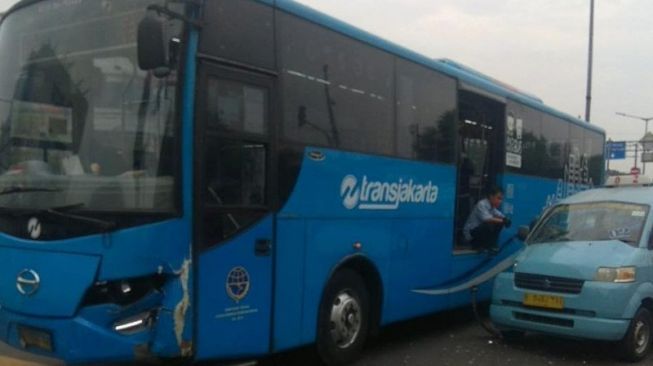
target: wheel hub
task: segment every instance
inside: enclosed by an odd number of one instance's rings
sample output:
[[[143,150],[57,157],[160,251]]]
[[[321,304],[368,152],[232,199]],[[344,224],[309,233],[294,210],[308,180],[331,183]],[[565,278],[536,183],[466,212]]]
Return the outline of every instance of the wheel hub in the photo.
[[[342,349],[349,347],[357,340],[361,327],[361,308],[357,299],[349,294],[346,290],[336,296],[332,304],[330,319],[330,334],[336,346]]]
[[[635,325],[634,338],[636,346],[636,352],[641,354],[646,350],[649,344],[650,340],[650,329],[648,324],[642,321],[638,321]]]

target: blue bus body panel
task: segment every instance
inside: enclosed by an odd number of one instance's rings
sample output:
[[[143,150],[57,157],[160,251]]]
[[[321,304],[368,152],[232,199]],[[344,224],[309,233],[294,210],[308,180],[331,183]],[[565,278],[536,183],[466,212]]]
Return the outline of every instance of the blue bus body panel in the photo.
[[[0,247],[0,278],[11,279],[7,281],[0,281],[0,306],[13,312],[37,316],[58,317],[69,317],[74,315],[85,291],[92,284],[97,272],[100,260],[98,256],[81,255],[53,252],[36,251]],[[39,287],[33,286],[27,290],[33,289],[34,293],[23,297],[18,293],[15,279],[20,272],[27,276],[26,269],[35,271],[41,280]]]
[[[254,255],[256,241],[262,239],[272,239],[273,217],[272,214],[234,238],[204,252],[199,257],[197,280],[198,286],[196,359],[216,358],[239,358],[266,354],[270,349],[270,333],[272,286],[272,260],[270,256],[258,256]]]
[[[455,168],[450,166],[314,148],[307,148],[301,171],[292,195],[277,217],[277,257],[275,291],[274,350],[280,350],[315,341],[318,309],[324,287],[334,269],[349,257],[362,256],[371,262],[379,273],[384,290],[382,322],[386,323],[447,308],[449,299],[417,295],[410,289],[432,284],[433,278],[449,277],[452,248],[453,215],[455,182]],[[389,193],[394,188],[412,191],[412,196]],[[355,242],[362,245],[361,251],[354,248]]]

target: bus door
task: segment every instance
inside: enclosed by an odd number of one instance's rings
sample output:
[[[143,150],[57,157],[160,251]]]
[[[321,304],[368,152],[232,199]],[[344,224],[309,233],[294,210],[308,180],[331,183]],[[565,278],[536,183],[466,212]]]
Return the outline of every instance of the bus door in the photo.
[[[270,177],[271,167],[274,160],[271,153],[272,119],[271,102],[274,80],[269,76],[224,68],[201,62],[198,83],[196,137],[196,180],[195,184],[196,206],[195,257],[198,262],[195,299],[197,303],[196,334],[196,355],[197,359],[246,357],[269,352],[270,347],[274,222],[272,211]]]
[[[462,230],[465,222],[476,202],[484,198],[485,192],[491,186],[501,184],[496,180],[501,173],[503,159],[503,128],[505,116],[505,104],[494,98],[464,90],[459,91],[459,112],[457,145],[457,183],[455,233],[455,250],[468,249],[463,244]]]

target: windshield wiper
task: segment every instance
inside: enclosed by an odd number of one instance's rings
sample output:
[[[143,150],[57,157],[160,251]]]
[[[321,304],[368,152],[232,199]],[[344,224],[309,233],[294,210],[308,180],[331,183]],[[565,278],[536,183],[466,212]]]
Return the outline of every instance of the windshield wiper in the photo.
[[[67,210],[84,207],[83,203],[76,204],[49,208],[36,211],[36,214],[45,213],[54,216],[75,220],[79,222],[85,223],[97,227],[103,231],[108,231],[116,227],[118,225],[113,221],[111,221],[93,218],[65,212]]]
[[[0,195],[4,195],[16,193],[31,192],[59,192],[63,190],[59,188],[34,187],[29,187],[13,186],[0,190]]]

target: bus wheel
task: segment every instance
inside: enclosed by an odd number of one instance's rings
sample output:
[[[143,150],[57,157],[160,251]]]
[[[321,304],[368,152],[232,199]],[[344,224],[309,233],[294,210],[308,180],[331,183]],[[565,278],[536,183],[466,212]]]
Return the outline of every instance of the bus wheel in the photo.
[[[639,361],[645,358],[649,352],[651,347],[651,333],[653,325],[653,320],[648,309],[642,307],[637,312],[631,322],[628,330],[621,342],[621,353],[623,358],[628,361],[635,362]]]
[[[341,365],[353,361],[359,354],[366,340],[369,328],[369,314],[370,304],[369,295],[364,282],[360,275],[350,269],[344,269],[338,271],[331,279],[325,288],[319,311],[317,342],[317,351],[326,365]]]

